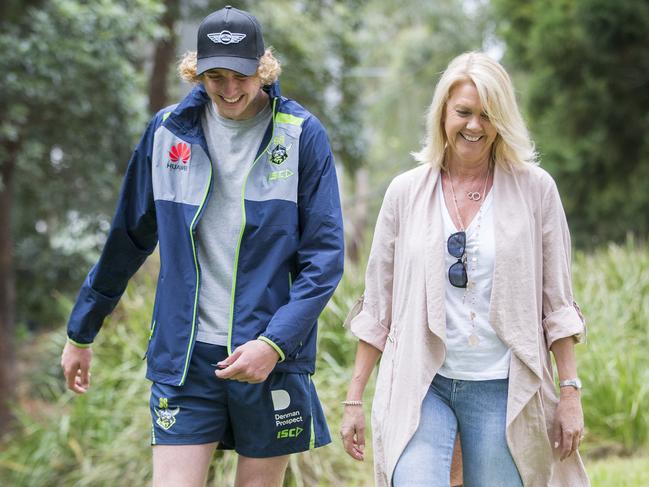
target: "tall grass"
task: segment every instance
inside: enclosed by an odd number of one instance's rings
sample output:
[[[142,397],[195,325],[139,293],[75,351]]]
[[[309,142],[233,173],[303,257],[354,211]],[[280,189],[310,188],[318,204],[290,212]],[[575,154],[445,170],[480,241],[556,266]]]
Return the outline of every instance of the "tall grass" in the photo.
[[[150,446],[149,383],[144,378],[145,364],[142,358],[146,345],[155,278],[154,263],[139,273],[96,341],[91,391],[82,397],[65,391],[58,363],[65,336],[62,330],[37,337],[21,349],[23,369],[21,400],[16,409],[19,423],[14,433],[6,437],[0,449],[0,486],[139,486],[149,484],[151,476]],[[628,243],[625,247],[612,245],[590,254],[576,253],[574,267],[575,294],[588,321],[587,345],[578,347],[579,366],[584,385],[583,398],[588,433],[582,450],[591,458],[607,454],[645,453],[649,444],[649,355],[646,351],[649,344],[649,248]],[[331,429],[333,445],[291,457],[286,485],[291,487],[322,486],[372,486],[371,456],[363,463],[355,462],[344,453],[337,436],[342,411],[340,401],[344,398],[354,356],[355,342],[341,326],[346,314],[362,291],[364,263],[356,267],[348,266],[343,280],[320,320],[317,371],[314,378]],[[230,452],[219,452],[210,466],[208,486],[232,486],[237,456]],[[609,480],[619,475],[620,466],[612,462],[610,472],[601,461],[594,464],[598,480],[592,485],[613,485]],[[370,383],[366,396],[368,415],[372,388]]]
[[[577,346],[580,373],[584,384],[582,394],[587,432],[584,448],[594,456],[614,453],[628,455],[648,448],[649,439],[649,248],[637,246],[631,240],[624,246],[610,245],[591,254],[577,253],[573,269],[576,296],[586,317],[588,334],[586,346]]]
[[[90,392],[82,396],[76,396],[65,389],[59,365],[60,352],[65,342],[65,335],[63,330],[39,336],[36,343],[28,344],[20,352],[28,368],[26,372],[29,395],[23,394],[22,407],[17,408],[19,425],[14,436],[7,438],[0,455],[0,485],[23,486],[66,486],[145,485],[149,476],[150,450],[146,447],[150,434],[150,419],[147,406],[147,382],[144,378],[145,365],[142,359],[148,335],[149,310],[152,304],[150,292],[137,292],[138,287],[150,289],[153,284],[152,276],[144,273],[139,276],[139,286],[133,286],[128,289],[119,307],[96,343]]]

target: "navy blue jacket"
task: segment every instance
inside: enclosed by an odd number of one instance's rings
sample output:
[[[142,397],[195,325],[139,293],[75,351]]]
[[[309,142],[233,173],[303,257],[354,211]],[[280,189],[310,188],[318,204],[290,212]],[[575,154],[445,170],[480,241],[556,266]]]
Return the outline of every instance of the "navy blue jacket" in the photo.
[[[281,355],[275,371],[314,373],[315,364],[317,319],[339,282],[343,269],[343,232],[339,193],[333,158],[326,133],[319,120],[296,102],[281,96],[276,82],[268,90],[273,110],[273,120],[266,132],[256,158],[246,177],[241,197],[242,229],[235,255],[228,342],[229,352],[248,341],[259,338],[270,344]],[[202,85],[198,85],[180,104],[160,111],[150,122],[129,163],[113,222],[99,261],[90,271],[80,291],[68,322],[68,338],[81,347],[92,343],[106,317],[117,304],[130,278],[159,244],[160,268],[147,355],[147,379],[176,386],[184,384],[195,340],[201,269],[196,248],[197,224],[214,187],[208,149],[201,125],[201,115],[209,99]]]

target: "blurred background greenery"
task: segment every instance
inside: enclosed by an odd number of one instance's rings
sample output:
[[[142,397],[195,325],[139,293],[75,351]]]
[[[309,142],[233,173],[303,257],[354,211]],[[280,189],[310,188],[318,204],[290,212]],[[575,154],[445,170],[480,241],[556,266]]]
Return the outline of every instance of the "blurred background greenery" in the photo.
[[[649,485],[649,251],[646,241],[649,225],[649,95],[649,3],[632,0],[406,0],[277,0],[261,2],[232,0],[232,5],[252,11],[264,27],[265,37],[283,64],[282,93],[300,101],[326,124],[335,153],[342,187],[348,245],[346,276],[321,319],[318,372],[314,377],[335,433],[355,346],[340,324],[362,289],[363,269],[376,212],[390,178],[415,165],[408,154],[420,146],[425,111],[439,75],[450,59],[465,50],[485,50],[502,62],[514,78],[520,102],[546,168],[557,179],[576,246],[574,272],[576,294],[589,323],[588,345],[579,348],[587,433],[583,449],[594,486]],[[92,393],[80,398],[65,392],[58,364],[66,316],[83,278],[102,247],[129,154],[152,112],[176,101],[190,88],[177,80],[174,69],[180,53],[193,48],[195,29],[201,18],[225,3],[207,0],[5,0],[0,6],[0,346],[0,484],[13,486],[144,485],[150,477],[148,395],[142,360],[158,263],[153,257],[140,271],[96,342]],[[334,439],[334,445],[292,458],[287,485],[371,485],[371,461],[359,465],[344,455]],[[209,485],[229,485],[235,458],[227,453],[214,460]]]

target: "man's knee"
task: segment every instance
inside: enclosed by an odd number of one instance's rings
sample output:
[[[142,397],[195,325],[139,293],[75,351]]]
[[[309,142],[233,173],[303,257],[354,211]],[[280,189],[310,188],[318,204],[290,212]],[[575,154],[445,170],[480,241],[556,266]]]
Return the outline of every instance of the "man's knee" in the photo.
[[[281,487],[289,460],[289,455],[280,456],[265,458],[253,458],[240,455],[237,467],[237,473],[235,487]]]

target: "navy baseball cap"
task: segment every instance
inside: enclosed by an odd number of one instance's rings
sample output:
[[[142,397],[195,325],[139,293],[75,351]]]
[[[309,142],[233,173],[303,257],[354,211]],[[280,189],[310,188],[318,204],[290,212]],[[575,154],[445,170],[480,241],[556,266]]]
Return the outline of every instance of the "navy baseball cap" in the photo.
[[[210,69],[221,68],[232,70],[247,76],[255,75],[259,64],[259,60],[265,51],[264,42],[261,27],[255,17],[249,13],[229,6],[214,12],[203,19],[198,29],[197,42],[197,76]]]

